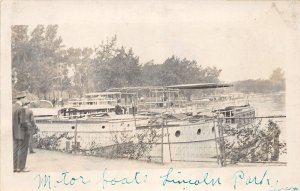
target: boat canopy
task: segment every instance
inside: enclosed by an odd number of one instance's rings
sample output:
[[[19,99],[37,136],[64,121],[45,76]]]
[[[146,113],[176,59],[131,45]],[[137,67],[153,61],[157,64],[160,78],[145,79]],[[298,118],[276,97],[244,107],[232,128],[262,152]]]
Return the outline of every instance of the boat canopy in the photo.
[[[101,95],[99,96],[104,95],[110,95],[119,94],[122,92],[97,92],[93,93],[87,93],[86,96],[94,96]]]
[[[46,100],[37,100],[30,102],[29,107],[30,108],[53,108],[53,105],[50,101]]]
[[[178,85],[166,86],[166,88],[170,88],[174,89],[172,88],[181,89],[201,89],[218,88],[226,87],[230,87],[234,86],[232,84],[212,83],[199,83],[195,84],[184,84]]]
[[[118,91],[123,93],[126,92],[130,92],[135,91],[133,92],[142,91],[148,90],[153,91],[164,91],[165,89],[164,87],[160,86],[137,86],[135,87],[125,87],[113,88],[106,90],[109,92],[114,91]]]
[[[175,89],[179,90],[177,89],[202,89],[217,88],[228,87],[232,87],[233,85],[234,84],[218,83],[196,83],[194,84],[188,84],[174,85],[162,87],[163,86],[152,86],[134,87],[129,87],[113,88],[106,90],[109,92],[114,91],[123,92],[132,91],[145,90],[160,91],[164,92],[165,91],[171,91]],[[170,90],[165,90],[168,89]]]

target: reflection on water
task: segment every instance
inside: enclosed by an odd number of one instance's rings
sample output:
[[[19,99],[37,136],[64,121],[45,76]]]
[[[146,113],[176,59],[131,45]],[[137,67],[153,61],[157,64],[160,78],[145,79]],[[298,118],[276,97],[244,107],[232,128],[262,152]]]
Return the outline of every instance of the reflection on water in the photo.
[[[281,115],[285,115],[286,110],[285,105],[285,94],[269,94],[265,95],[260,95],[252,96],[248,97],[249,103],[256,109],[257,113],[258,116],[262,116]]]

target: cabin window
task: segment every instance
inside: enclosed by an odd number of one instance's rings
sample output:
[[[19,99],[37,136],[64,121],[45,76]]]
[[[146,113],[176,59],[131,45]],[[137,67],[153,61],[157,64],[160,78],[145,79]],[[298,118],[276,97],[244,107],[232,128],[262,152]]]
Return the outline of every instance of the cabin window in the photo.
[[[127,124],[127,127],[130,127],[130,124]]]
[[[241,116],[237,115],[235,119],[235,122],[238,124],[240,124],[240,120],[239,117]]]
[[[247,113],[247,123],[251,122],[250,121],[250,115],[251,114]]]
[[[66,141],[66,150],[70,150],[70,141]]]
[[[230,111],[229,111],[225,113],[225,117],[228,118],[226,117],[230,117]],[[226,119],[226,123],[230,123],[231,121],[231,119]]]
[[[76,147],[76,148],[80,148],[80,142],[77,142]]]
[[[244,119],[241,119],[243,125],[245,122],[245,115],[243,113],[242,118]]]
[[[215,127],[212,127],[212,133],[216,132],[215,131]]]
[[[200,135],[201,134],[201,130],[200,127],[197,131],[197,135]]]
[[[178,129],[175,133],[175,136],[178,137],[179,137],[181,133]]]
[[[74,130],[75,128],[75,126],[70,127]]]
[[[105,129],[105,126],[103,124],[102,129]]]

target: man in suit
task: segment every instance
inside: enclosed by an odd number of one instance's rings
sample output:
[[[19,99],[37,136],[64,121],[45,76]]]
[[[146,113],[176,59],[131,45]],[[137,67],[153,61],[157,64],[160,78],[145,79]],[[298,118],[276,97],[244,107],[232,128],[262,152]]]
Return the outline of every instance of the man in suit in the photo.
[[[32,153],[36,153],[33,150],[33,136],[36,126],[32,110],[31,111],[28,107],[29,102],[30,103],[29,101],[24,104],[25,112],[26,127],[28,131],[28,134],[30,134],[25,136],[29,136],[29,152]]]
[[[22,106],[26,101],[26,93],[24,92],[19,92],[21,93],[17,93],[16,100],[17,100],[12,109],[12,117],[13,139],[13,161],[14,172],[29,172],[25,168],[28,150],[28,143],[29,139],[28,132],[26,125],[25,114],[25,110]]]

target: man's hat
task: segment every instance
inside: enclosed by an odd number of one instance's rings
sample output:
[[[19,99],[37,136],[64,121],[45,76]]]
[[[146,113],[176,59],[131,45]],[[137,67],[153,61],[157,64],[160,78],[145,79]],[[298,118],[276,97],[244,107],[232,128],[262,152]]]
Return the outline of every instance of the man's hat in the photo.
[[[26,92],[24,91],[20,91],[22,92],[18,92],[15,98],[18,99],[25,98],[26,96]]]
[[[27,101],[24,103],[24,105],[28,105],[32,102],[28,101]]]

